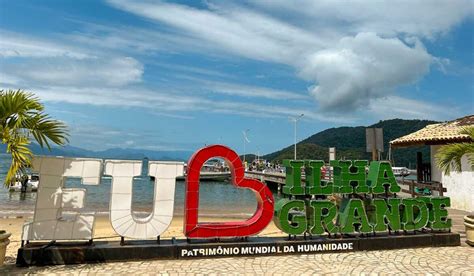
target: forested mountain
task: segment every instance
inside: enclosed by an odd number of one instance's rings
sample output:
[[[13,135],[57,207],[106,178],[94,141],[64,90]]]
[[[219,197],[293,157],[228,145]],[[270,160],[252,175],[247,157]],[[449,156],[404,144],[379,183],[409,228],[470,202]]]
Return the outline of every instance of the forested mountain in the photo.
[[[345,158],[346,159],[370,159],[371,154],[366,152],[365,128],[370,127],[379,128],[383,128],[384,140],[384,151],[382,154],[384,160],[387,155],[389,147],[389,141],[399,137],[416,131],[426,126],[438,122],[426,120],[413,120],[394,119],[390,120],[385,120],[369,126],[346,127],[330,128],[315,134],[303,140],[297,144],[297,153],[298,159],[317,159],[328,160],[328,147],[336,147],[336,153],[337,159]],[[412,147],[392,150],[395,165],[414,168],[416,160],[416,152],[421,151],[426,163],[429,159],[429,147]],[[280,162],[284,159],[293,159],[294,151],[293,144],[281,150],[264,156],[265,159]]]

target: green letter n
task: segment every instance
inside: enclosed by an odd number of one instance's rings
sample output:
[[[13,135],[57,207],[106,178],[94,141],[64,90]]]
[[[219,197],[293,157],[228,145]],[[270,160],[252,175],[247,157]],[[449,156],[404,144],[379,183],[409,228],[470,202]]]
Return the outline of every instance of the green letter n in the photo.
[[[387,230],[387,226],[389,226],[390,230],[394,231],[401,230],[400,215],[400,209],[401,199],[397,198],[391,198],[386,201],[383,199],[373,199],[371,204],[375,206],[375,213],[373,217],[372,215],[373,225],[374,231],[379,232]]]

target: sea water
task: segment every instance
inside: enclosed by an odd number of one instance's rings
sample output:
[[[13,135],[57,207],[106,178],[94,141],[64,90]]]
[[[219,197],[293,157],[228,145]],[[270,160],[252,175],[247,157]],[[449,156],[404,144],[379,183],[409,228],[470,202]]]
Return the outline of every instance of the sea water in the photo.
[[[200,182],[200,191],[199,206],[200,216],[214,216],[218,217],[224,215],[235,217],[249,217],[256,210],[257,204],[254,193],[250,190],[241,188],[237,188],[228,182],[207,182]],[[82,185],[80,179],[74,178],[67,178],[65,185],[66,187],[87,189],[86,204],[85,210],[104,214],[108,213],[110,200],[111,182],[111,178],[102,178],[100,185]],[[9,192],[6,187],[0,185],[0,217],[5,216],[27,216],[32,215],[36,201],[37,192],[23,194],[18,192]],[[139,212],[147,213],[151,211],[153,207],[154,183],[146,179],[135,179],[133,185],[133,210]],[[185,181],[177,181],[175,191],[175,206],[174,210],[175,216],[182,216],[184,213],[185,189]],[[0,154],[0,183],[3,184],[7,170],[10,164],[10,157],[5,154]]]

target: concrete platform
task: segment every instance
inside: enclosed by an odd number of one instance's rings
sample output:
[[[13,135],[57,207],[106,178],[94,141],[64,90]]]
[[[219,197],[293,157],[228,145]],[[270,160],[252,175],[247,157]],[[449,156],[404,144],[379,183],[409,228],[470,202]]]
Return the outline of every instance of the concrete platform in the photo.
[[[253,237],[246,240],[234,239],[222,240],[218,242],[206,240],[193,240],[189,243],[186,239],[176,240],[163,240],[159,243],[155,241],[127,241],[122,246],[119,241],[99,241],[92,244],[83,243],[30,243],[18,249],[16,266],[32,266],[74,264],[160,259],[183,259],[229,257],[269,256],[299,254],[340,253],[346,252],[412,248],[456,246],[460,246],[460,235],[456,233],[418,233],[416,234],[392,235],[383,235],[364,237],[324,238],[306,238],[300,237],[290,240],[286,237]]]

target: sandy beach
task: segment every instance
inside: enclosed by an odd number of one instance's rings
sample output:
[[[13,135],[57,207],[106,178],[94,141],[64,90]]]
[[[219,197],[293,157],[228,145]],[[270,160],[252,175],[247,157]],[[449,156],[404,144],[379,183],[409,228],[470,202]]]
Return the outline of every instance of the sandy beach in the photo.
[[[21,233],[22,225],[30,218],[26,217],[22,217],[20,218],[0,218],[0,229],[4,229],[13,234],[10,238],[11,242],[7,249],[6,259],[6,263],[15,263],[18,248],[21,246]],[[94,240],[120,240],[120,237],[116,234],[111,225],[108,216],[103,215],[98,217],[97,215],[95,227]],[[454,209],[449,209],[450,218],[453,220],[453,224],[452,231],[461,234],[461,246],[468,247],[468,246],[465,242],[465,231],[463,223],[463,216],[467,214],[467,212]],[[170,238],[174,237],[179,238],[185,238],[183,231],[183,217],[175,215],[169,228],[163,233],[162,238]],[[227,215],[213,216],[203,216],[199,218],[200,222],[236,221],[245,220],[239,215],[225,214]],[[286,236],[286,234],[280,231],[272,221],[258,236]]]
[[[0,218],[0,228],[12,233],[10,238],[11,242],[7,249],[6,258],[5,263],[15,263],[18,249],[21,245],[21,231],[23,223],[29,219],[27,218]],[[96,220],[94,236],[94,240],[120,240],[120,237],[116,234],[111,225],[108,216],[98,216]],[[169,228],[163,233],[162,238],[170,238],[174,237],[179,238],[184,238],[183,229],[183,216],[175,216]],[[271,222],[264,231],[259,234],[259,236],[266,236],[285,235]],[[216,217],[200,217],[200,222],[236,221],[243,220],[242,218]]]
[[[212,272],[218,274],[236,274],[247,273],[255,275],[272,274],[291,274],[295,275],[320,273],[339,274],[345,275],[366,273],[367,274],[436,274],[440,272],[461,274],[474,272],[472,248],[465,243],[465,232],[463,223],[463,217],[467,212],[453,209],[449,209],[449,213],[453,223],[452,231],[461,234],[461,247],[442,247],[393,250],[365,251],[349,253],[315,254],[306,254],[295,256],[275,256],[248,258],[229,258],[207,259],[177,260],[150,260],[79,265],[55,266],[20,268],[15,266],[17,251],[21,244],[20,238],[22,225],[27,217],[17,218],[0,218],[0,228],[12,232],[11,243],[7,251],[6,265],[0,268],[0,273],[11,274],[93,274],[129,274],[133,275],[139,273],[151,274],[162,273],[169,275],[185,273],[205,275]],[[117,240],[121,239],[113,231],[107,216],[99,216],[96,221],[94,240]],[[175,216],[170,227],[161,237],[166,238],[175,237],[183,239],[183,216]],[[271,222],[259,236],[286,236]],[[219,221],[242,220],[236,217],[229,219],[226,214],[218,217],[199,217],[200,221],[214,222]],[[367,260],[377,260],[376,262]]]

